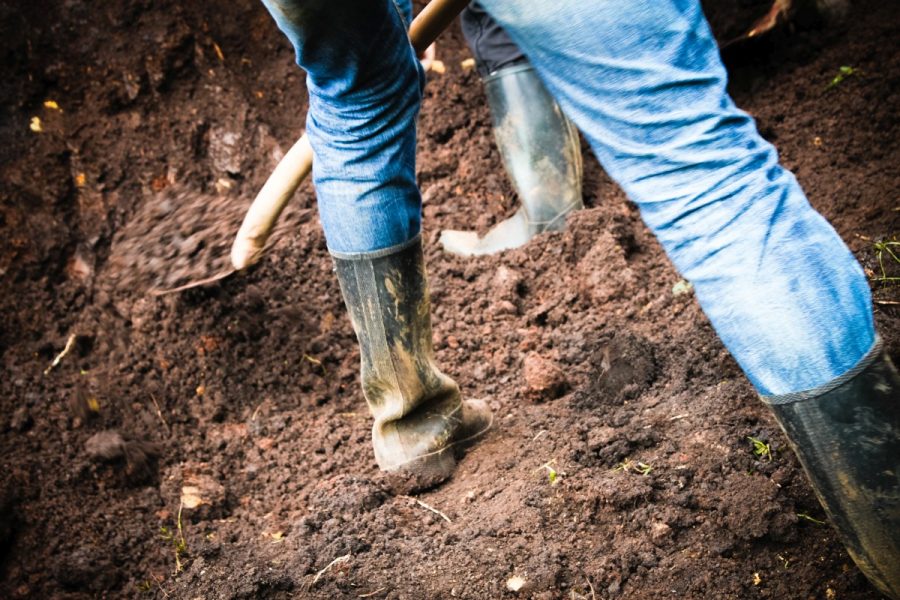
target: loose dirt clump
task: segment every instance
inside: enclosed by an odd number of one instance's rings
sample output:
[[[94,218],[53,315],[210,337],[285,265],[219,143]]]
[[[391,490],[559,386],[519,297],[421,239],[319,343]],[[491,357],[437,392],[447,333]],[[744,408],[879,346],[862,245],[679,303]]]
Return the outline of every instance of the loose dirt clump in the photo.
[[[450,482],[414,497],[397,494],[378,470],[370,446],[370,421],[358,381],[359,354],[317,220],[311,186],[301,186],[279,237],[261,263],[238,275],[176,295],[150,294],[222,270],[232,231],[266,176],[304,127],[305,88],[292,51],[259,2],[106,2],[44,0],[0,9],[0,56],[9,74],[0,97],[0,457],[0,598],[624,598],[827,598],[869,600],[879,598],[838,542],[783,435],[714,333],[691,293],[625,198],[592,158],[585,161],[585,210],[571,216],[565,232],[541,235],[526,247],[494,257],[463,259],[440,252],[440,229],[487,228],[515,211],[516,201],[494,146],[483,91],[456,26],[441,39],[437,50],[447,72],[429,75],[419,127],[418,176],[423,196],[436,358],[468,395],[489,401],[496,414],[496,427],[464,457]],[[860,260],[873,284],[877,324],[891,355],[898,358],[897,263],[886,251],[900,234],[900,123],[897,119],[900,23],[897,4],[864,0],[837,24],[800,22],[727,55],[734,95]],[[720,37],[730,35],[769,3],[743,2],[731,13],[720,3],[710,12]]]
[[[182,187],[171,186],[166,188],[145,203],[123,228],[119,229],[113,239],[107,266],[115,280],[109,282],[118,289],[139,289],[158,293],[230,273],[232,269],[229,259],[229,252],[234,233],[239,225],[247,207],[227,197],[198,194]]]

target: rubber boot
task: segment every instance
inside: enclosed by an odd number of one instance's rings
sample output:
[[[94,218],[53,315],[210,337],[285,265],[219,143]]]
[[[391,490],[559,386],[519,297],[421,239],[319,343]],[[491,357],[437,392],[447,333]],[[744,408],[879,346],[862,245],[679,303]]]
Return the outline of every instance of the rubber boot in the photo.
[[[506,169],[522,205],[513,216],[495,226],[481,239],[475,232],[443,231],[440,242],[447,252],[464,256],[485,255],[522,246],[538,233],[564,229],[566,216],[572,211],[583,208],[582,189],[582,160],[577,130],[565,116],[530,65],[518,64],[500,70],[485,78],[485,88],[492,116],[495,138]]]
[[[428,488],[448,478],[455,468],[454,448],[473,440],[487,431],[492,424],[492,414],[483,401],[462,400],[458,385],[437,367],[433,354],[429,295],[427,289],[421,241],[418,237],[402,246],[360,255],[333,256],[340,285],[360,346],[362,388],[374,420],[372,437],[376,461],[381,469],[396,473],[393,483],[409,492]]]
[[[852,558],[860,569],[881,592],[896,600],[900,600],[900,375],[882,348],[880,339],[863,360],[850,372],[826,385],[807,392],[762,398],[770,405],[804,468],[820,501]]]

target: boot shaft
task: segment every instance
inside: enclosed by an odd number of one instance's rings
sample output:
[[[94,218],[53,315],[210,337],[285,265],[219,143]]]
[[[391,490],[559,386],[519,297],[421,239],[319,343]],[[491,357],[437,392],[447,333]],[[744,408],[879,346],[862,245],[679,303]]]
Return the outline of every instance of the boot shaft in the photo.
[[[374,420],[372,435],[376,459],[382,469],[392,471],[404,468],[414,470],[416,475],[428,473],[428,480],[441,480],[449,475],[455,463],[449,448],[478,428],[483,420],[489,426],[489,413],[474,411],[462,401],[458,385],[438,368],[433,356],[430,306],[421,241],[417,238],[406,244],[383,251],[358,255],[337,255],[333,257],[343,295],[360,347],[362,389]]]
[[[432,396],[456,385],[437,368],[433,357],[429,299],[421,243],[417,238],[403,247],[351,257],[333,256],[343,296],[360,345],[361,361],[361,376],[364,394],[377,420],[388,421],[400,418],[414,408],[414,398]]]
[[[518,194],[528,222],[536,230],[532,233],[560,230],[564,225],[564,216],[572,210],[583,207],[582,192],[582,159],[578,134],[574,126],[566,117],[530,65],[520,64],[505,68],[485,78],[485,88],[491,111],[494,133],[506,170]]]
[[[854,369],[823,387],[811,391],[766,398],[800,460],[819,499],[849,552],[862,571],[879,589],[892,598],[900,598],[900,376],[878,340],[872,349]]]

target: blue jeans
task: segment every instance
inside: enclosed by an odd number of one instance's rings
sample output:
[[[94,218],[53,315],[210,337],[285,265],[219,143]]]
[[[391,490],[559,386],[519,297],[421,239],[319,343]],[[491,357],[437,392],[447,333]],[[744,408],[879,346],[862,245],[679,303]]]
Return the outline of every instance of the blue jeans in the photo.
[[[330,250],[347,254],[399,245],[418,235],[420,229],[421,199],[415,178],[416,123],[425,76],[405,33],[411,7],[408,0],[402,9],[389,0],[262,0],[294,47],[298,64],[306,70],[309,101],[306,129],[314,154],[312,175],[317,194],[319,214]]]
[[[750,116],[736,108],[726,91],[726,75],[714,41],[697,0],[559,0],[550,3],[527,0],[482,0],[483,5],[521,48],[566,113],[583,132],[606,171],[621,185],[682,275],[693,283],[699,302],[725,344],[761,395],[779,395],[821,386],[852,368],[875,343],[870,293],[862,269],[831,226],[812,209],[792,174],[780,167],[775,149],[759,135]],[[298,63],[307,70],[310,101],[308,128],[316,159],[313,175],[328,246],[335,253],[364,253],[403,243],[420,232],[420,200],[414,176],[415,118],[421,96],[422,75],[405,35],[401,11],[391,0],[264,0],[297,49]],[[293,20],[284,5],[333,13],[335,26],[310,18]]]

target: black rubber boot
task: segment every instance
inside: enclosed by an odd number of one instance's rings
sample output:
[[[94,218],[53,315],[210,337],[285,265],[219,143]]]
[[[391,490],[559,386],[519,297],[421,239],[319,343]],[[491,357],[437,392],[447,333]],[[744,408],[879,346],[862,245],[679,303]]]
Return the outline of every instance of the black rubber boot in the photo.
[[[762,398],[770,405],[804,468],[820,501],[849,553],[860,569],[881,592],[896,600],[900,600],[900,376],[878,340],[870,352],[847,374],[819,388],[805,392]]]
[[[443,231],[440,240],[446,251],[457,255],[472,256],[491,254],[522,246],[540,232],[563,230],[568,213],[583,208],[582,187],[582,158],[577,130],[563,113],[532,67],[526,63],[503,68],[485,78],[485,88],[491,112],[495,137],[507,173],[518,195],[521,205],[515,214],[496,225],[481,238],[473,231]]]
[[[484,401],[462,400],[457,384],[438,369],[433,355],[429,300],[420,237],[406,244],[378,252],[355,255],[333,255],[340,286],[360,345],[362,388],[374,420],[372,435],[375,457],[381,469],[398,473],[397,486],[408,492],[432,486],[448,478],[455,468],[454,448],[471,441],[488,430],[493,419]]]

